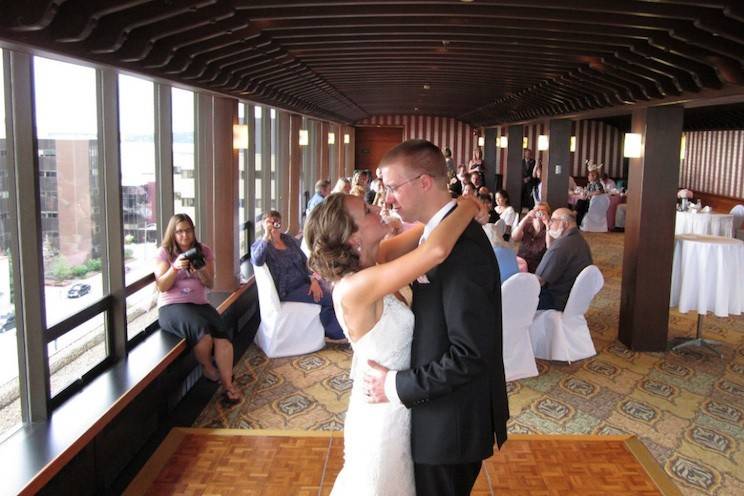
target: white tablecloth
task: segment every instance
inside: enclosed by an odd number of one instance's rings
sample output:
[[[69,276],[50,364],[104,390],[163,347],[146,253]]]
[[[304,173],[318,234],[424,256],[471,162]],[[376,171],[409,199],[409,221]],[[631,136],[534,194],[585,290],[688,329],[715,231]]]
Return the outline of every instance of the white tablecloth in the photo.
[[[706,213],[678,212],[676,214],[675,234],[694,234],[733,237],[733,215],[728,214]]]
[[[744,310],[744,241],[716,236],[686,234],[675,236],[675,243],[671,290],[670,307],[678,307],[680,312],[685,313],[691,310],[703,315],[710,310],[717,316],[740,315]]]

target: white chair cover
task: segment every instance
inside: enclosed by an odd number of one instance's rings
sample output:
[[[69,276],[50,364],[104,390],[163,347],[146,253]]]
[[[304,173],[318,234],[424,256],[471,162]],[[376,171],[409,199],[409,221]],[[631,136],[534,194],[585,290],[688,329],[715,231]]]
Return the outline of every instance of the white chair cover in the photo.
[[[253,269],[258,293],[261,321],[255,339],[256,344],[271,358],[304,354],[322,349],[325,343],[324,330],[319,317],[320,305],[297,302],[280,302],[268,265],[259,266],[253,265]]]
[[[607,217],[607,211],[611,202],[607,194],[599,195],[593,196],[590,201],[589,208],[581,223],[581,230],[591,232],[608,232]]]
[[[596,353],[584,314],[586,313],[592,300],[602,287],[604,283],[603,275],[595,265],[590,265],[579,274],[571,290],[567,304],[563,312],[552,310],[538,311],[530,329],[530,333],[535,357],[550,360],[566,361],[571,362],[596,355]]]
[[[506,380],[512,381],[524,378],[537,376],[538,372],[530,338],[530,328],[537,307],[540,289],[539,279],[534,274],[526,273],[518,273],[511,277],[502,284],[502,314],[503,336],[503,356]]]
[[[744,230],[744,205],[740,204],[734,206],[730,212],[730,214],[734,216],[733,223],[733,237],[735,238],[744,239],[740,237],[741,235],[740,231]]]
[[[627,204],[618,204],[615,217],[615,227],[625,229],[625,224],[627,209]]]

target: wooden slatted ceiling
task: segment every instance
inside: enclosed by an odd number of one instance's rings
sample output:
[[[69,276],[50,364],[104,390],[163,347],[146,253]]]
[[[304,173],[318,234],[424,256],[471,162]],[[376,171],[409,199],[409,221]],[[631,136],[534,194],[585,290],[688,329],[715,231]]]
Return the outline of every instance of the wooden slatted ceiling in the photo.
[[[722,90],[744,93],[744,3],[739,0],[476,0],[470,4],[458,1],[338,0],[41,0],[0,2],[0,39],[26,44],[238,96],[332,120],[352,122],[377,114],[417,113],[457,118],[473,125],[490,125],[683,96],[687,98]]]

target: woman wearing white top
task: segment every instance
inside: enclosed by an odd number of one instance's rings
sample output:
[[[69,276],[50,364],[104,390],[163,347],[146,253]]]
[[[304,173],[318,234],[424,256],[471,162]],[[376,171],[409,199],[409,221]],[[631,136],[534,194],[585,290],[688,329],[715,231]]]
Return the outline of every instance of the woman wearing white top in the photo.
[[[504,220],[505,224],[510,227],[514,226],[517,216],[517,214],[514,209],[510,205],[509,194],[504,190],[499,190],[496,194],[496,201],[497,205],[494,210],[498,213],[500,218]]]

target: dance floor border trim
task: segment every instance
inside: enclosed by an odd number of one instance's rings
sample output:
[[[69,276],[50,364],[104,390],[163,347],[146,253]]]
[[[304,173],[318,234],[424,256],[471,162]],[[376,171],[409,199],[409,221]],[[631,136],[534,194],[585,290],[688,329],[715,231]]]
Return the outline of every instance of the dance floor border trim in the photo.
[[[146,494],[162,469],[179,448],[183,439],[188,435],[270,437],[311,438],[328,438],[330,443],[333,438],[343,438],[343,431],[294,431],[270,429],[261,430],[239,429],[179,428],[171,429],[171,431],[124,492],[125,496]],[[510,434],[509,440],[532,441],[544,440],[572,442],[622,442],[627,449],[641,466],[663,496],[678,496],[682,493],[669,478],[640,440],[634,436],[620,435],[611,436],[585,435],[548,435]],[[324,460],[324,475],[328,463],[329,449]],[[321,481],[321,486],[329,484],[329,481]]]

